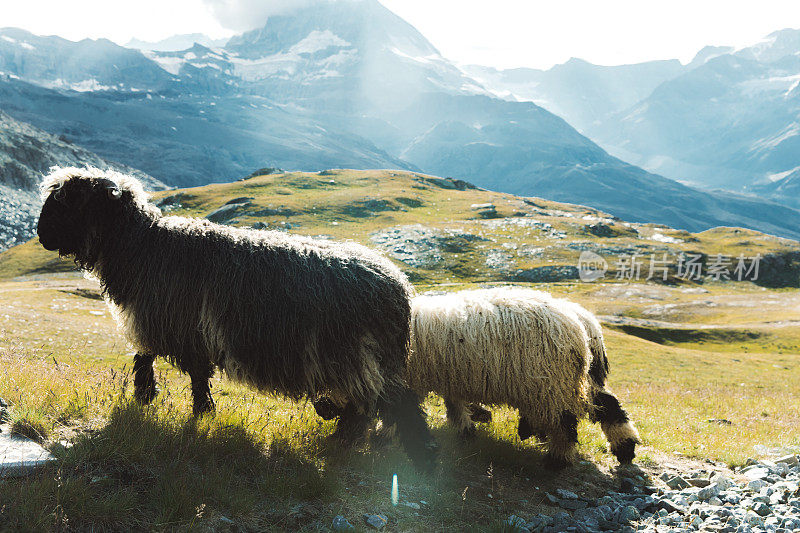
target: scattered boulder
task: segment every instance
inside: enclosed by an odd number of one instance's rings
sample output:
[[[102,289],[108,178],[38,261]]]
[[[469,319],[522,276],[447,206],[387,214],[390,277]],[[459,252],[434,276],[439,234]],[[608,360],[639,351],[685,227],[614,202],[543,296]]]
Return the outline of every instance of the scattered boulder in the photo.
[[[191,197],[183,193],[177,193],[163,198],[156,203],[156,206],[163,212],[169,212],[179,208],[183,207],[185,201]]]
[[[54,456],[39,444],[28,438],[17,434],[13,434],[8,426],[4,426],[0,431],[0,477],[19,477],[31,474],[38,468],[55,460]]]
[[[284,206],[280,206],[276,208],[269,206],[269,207],[253,212],[252,216],[260,217],[275,216],[286,216],[284,217],[294,216],[300,214],[300,212],[286,207]]]
[[[543,266],[529,269],[519,270],[510,281],[517,281],[541,283],[546,282],[555,282],[579,278],[579,272],[577,267],[571,266]]]
[[[355,527],[342,515],[338,515],[334,517],[332,522],[331,529],[336,532],[345,531],[355,531]]]
[[[429,176],[417,175],[415,179],[418,183],[435,186],[437,188],[463,191],[468,190],[476,190],[480,188],[466,181],[449,177],[447,178],[440,178]]]
[[[585,226],[585,231],[590,234],[600,237],[614,237],[615,233],[613,229],[608,225],[601,222],[596,223]]]
[[[206,217],[209,221],[217,223],[226,223],[233,219],[238,213],[243,204],[226,204],[208,214]]]
[[[367,525],[368,525],[376,530],[382,530],[386,526],[388,522],[388,518],[384,515],[380,514],[368,514],[364,514],[364,518]]]
[[[401,210],[399,206],[384,199],[374,199],[366,198],[352,203],[344,207],[340,212],[344,215],[359,218],[365,218],[372,217],[381,212],[392,211],[396,211]]]
[[[248,205],[252,203],[253,198],[251,197],[237,197],[227,201],[225,205]]]
[[[257,170],[253,172],[247,176],[237,181],[243,181],[254,178],[259,176],[275,174],[282,173],[283,171],[282,169],[273,167],[262,168]]]
[[[459,254],[468,251],[474,242],[483,242],[488,240],[480,236],[453,229],[438,230],[418,224],[392,228],[372,234],[371,240],[395,258],[413,267],[427,269],[441,267],[444,262],[443,252]]]
[[[472,204],[471,207],[472,210],[476,211],[478,216],[483,219],[489,219],[502,218],[502,216],[498,213],[494,204],[490,203],[484,203],[482,204]]]

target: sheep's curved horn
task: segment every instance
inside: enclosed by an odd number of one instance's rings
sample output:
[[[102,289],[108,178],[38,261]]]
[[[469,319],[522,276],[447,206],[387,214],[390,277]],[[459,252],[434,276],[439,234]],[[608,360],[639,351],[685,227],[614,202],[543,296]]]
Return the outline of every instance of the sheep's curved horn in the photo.
[[[107,178],[103,178],[98,181],[107,191],[110,198],[117,199],[121,197],[122,193],[118,186],[115,182]]]

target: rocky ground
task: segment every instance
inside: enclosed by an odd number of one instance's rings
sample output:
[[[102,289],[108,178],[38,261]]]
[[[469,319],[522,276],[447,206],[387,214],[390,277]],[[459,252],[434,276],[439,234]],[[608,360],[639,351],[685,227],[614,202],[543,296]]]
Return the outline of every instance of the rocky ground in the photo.
[[[35,235],[36,224],[41,206],[36,193],[18,190],[0,184],[0,251],[25,242]]]
[[[612,531],[641,531],[655,533],[694,531],[711,531],[723,533],[794,533],[800,531],[800,455],[789,454],[773,460],[750,460],[746,466],[731,470],[716,465],[680,473],[665,471],[655,485],[647,485],[643,477],[623,478],[619,492],[613,492],[596,499],[583,498],[568,490],[559,489],[547,496],[548,502],[564,510],[553,515],[543,514],[531,516],[511,515],[506,522],[522,533],[553,533],[565,531],[585,532]]]

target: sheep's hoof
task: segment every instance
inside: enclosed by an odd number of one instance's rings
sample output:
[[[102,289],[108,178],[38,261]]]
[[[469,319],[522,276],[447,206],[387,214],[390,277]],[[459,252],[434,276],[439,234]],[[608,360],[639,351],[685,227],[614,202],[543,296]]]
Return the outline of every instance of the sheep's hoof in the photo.
[[[636,440],[629,438],[617,443],[612,446],[612,452],[621,464],[630,464],[635,456],[635,447],[637,443]]]
[[[474,404],[470,407],[471,411],[471,420],[474,422],[485,423],[489,423],[492,419],[492,415],[491,411],[487,409],[480,405]]]
[[[199,401],[194,402],[193,409],[193,416],[197,418],[207,414],[213,415],[215,411],[215,405],[213,400],[209,397]]]
[[[476,427],[473,423],[468,426],[463,428],[459,431],[459,438],[463,440],[469,440],[474,438],[476,434]]]
[[[314,401],[313,400],[313,405],[316,412],[323,420],[333,420],[341,415],[342,409],[336,405],[327,397],[321,397]]]
[[[148,405],[155,399],[159,392],[157,385],[153,384],[153,385],[134,390],[134,397],[135,401],[141,405]]]

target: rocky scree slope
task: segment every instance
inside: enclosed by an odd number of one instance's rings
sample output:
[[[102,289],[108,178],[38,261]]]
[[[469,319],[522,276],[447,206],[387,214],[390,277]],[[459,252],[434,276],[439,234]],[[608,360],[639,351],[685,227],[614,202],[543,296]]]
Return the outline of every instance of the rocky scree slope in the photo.
[[[150,190],[162,190],[168,188],[162,182],[142,172],[124,165],[110,162],[87,150],[26,123],[16,120],[0,109],[0,251],[28,240],[35,234],[35,226],[41,207],[38,188],[43,176],[54,166],[93,166],[104,169],[112,169],[135,176]]]

